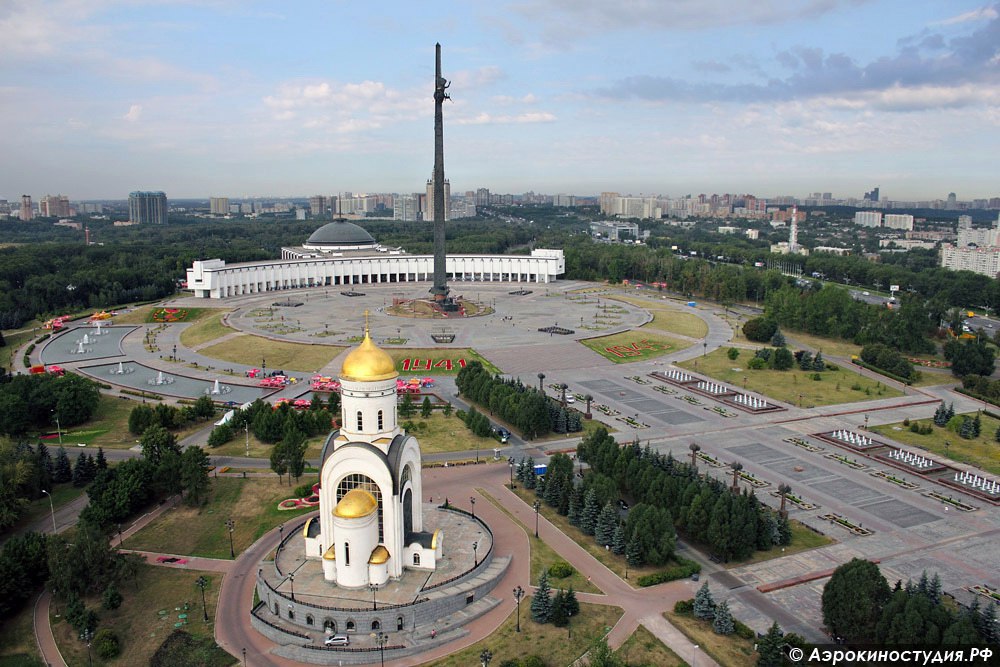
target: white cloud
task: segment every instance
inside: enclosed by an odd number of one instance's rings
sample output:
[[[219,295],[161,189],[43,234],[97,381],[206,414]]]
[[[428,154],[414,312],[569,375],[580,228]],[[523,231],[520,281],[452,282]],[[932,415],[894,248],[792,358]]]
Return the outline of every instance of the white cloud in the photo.
[[[558,119],[554,114],[547,112],[532,112],[513,115],[492,115],[486,112],[480,112],[474,116],[456,119],[454,122],[459,125],[515,124],[522,124],[554,122]]]
[[[129,109],[122,117],[125,120],[132,123],[137,122],[140,118],[143,110],[143,106],[136,104],[132,104]]]
[[[986,6],[963,13],[935,23],[934,25],[951,25],[975,21],[996,19],[1000,15],[994,7]]]

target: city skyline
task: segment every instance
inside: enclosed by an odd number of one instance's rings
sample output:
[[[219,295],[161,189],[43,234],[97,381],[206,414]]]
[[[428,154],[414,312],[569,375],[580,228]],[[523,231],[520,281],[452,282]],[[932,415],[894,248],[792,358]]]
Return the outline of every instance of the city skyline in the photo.
[[[1000,144],[1000,5],[969,2],[778,0],[764,5],[726,2],[624,3],[538,1],[472,8],[459,2],[420,6],[392,2],[375,12],[358,6],[300,2],[291,8],[272,2],[241,3],[14,1],[0,16],[0,70],[4,75],[2,196],[64,192],[72,199],[122,199],[132,190],[164,190],[170,198],[348,191],[419,192],[433,166],[433,43],[443,43],[443,71],[454,99],[444,107],[449,179],[459,191],[484,187],[507,192],[682,194],[706,192],[760,192],[769,196],[834,190],[838,197],[858,197],[877,183],[887,199],[936,199],[955,191],[961,201],[996,196],[994,157]]]

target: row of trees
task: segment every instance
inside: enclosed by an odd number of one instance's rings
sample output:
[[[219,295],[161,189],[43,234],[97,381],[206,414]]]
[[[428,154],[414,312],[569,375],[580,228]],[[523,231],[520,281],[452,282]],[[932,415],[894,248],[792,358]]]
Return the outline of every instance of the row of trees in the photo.
[[[896,350],[880,343],[876,343],[863,346],[859,356],[862,361],[881,370],[906,380],[916,379],[917,375],[912,364]]]
[[[787,519],[760,503],[752,492],[734,493],[725,483],[710,477],[698,476],[696,466],[676,461],[669,452],[666,456],[639,446],[638,441],[621,447],[603,428],[598,428],[578,445],[577,456],[589,464],[594,472],[610,478],[620,494],[634,499],[636,503],[668,511],[677,530],[692,540],[707,545],[719,558],[741,560],[747,558],[756,550],[766,550],[777,544],[789,544],[791,537]]]
[[[543,571],[539,578],[538,585],[533,595],[530,607],[531,617],[533,621],[540,624],[551,623],[557,627],[565,627],[573,616],[578,616],[580,612],[580,607],[574,591],[571,586],[568,590],[560,589],[553,595],[549,580],[549,571]]]
[[[62,428],[79,425],[90,419],[96,410],[100,400],[99,388],[93,381],[75,374],[56,376],[48,374],[26,375],[4,375],[0,376],[0,433],[19,437],[31,430],[44,430],[56,425],[56,418]]]
[[[461,369],[456,378],[456,384],[461,394],[469,400],[478,404],[518,430],[527,440],[546,435],[553,429],[553,419],[549,409],[550,399],[542,392],[535,388],[525,386],[519,380],[505,379],[494,377],[477,361],[472,361],[465,368]]]
[[[944,603],[940,580],[936,574],[929,578],[925,572],[916,584],[910,581],[904,586],[899,580],[892,590],[876,564],[866,560],[856,558],[836,569],[824,588],[822,596],[823,621],[832,635],[849,643],[875,643],[892,646],[905,645],[946,646],[1000,642],[1000,630],[997,625],[997,604],[991,603],[983,609],[976,597],[971,606],[954,611]]]
[[[149,426],[158,425],[169,430],[177,429],[193,422],[206,420],[213,417],[215,413],[215,404],[209,396],[201,396],[191,405],[178,408],[164,403],[160,403],[153,406],[145,404],[138,405],[130,411],[128,422],[129,431],[135,435],[141,435]]]

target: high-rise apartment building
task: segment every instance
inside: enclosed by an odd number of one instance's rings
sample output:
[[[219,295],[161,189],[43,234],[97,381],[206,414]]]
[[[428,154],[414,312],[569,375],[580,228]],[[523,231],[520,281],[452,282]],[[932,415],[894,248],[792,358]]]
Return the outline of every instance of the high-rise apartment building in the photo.
[[[559,207],[576,207],[576,198],[574,195],[564,194],[558,194],[554,196],[553,201],[554,206]]]
[[[407,221],[414,221],[418,220],[420,195],[417,193],[404,195],[394,195],[393,202],[394,206],[393,211],[393,216],[394,220]]]
[[[230,212],[229,207],[229,197],[210,197],[210,214],[224,216],[229,215]]]
[[[880,195],[880,189],[877,185],[873,190],[864,194],[864,199],[873,202],[878,202]]]
[[[859,211],[855,213],[854,220],[855,224],[867,227],[880,227],[882,223],[882,213],[875,211]]]
[[[490,190],[487,188],[478,188],[475,195],[475,203],[478,208],[486,207],[490,205]]]
[[[129,220],[134,223],[147,224],[166,224],[168,220],[167,205],[167,197],[163,191],[134,191],[129,194]]]
[[[310,214],[313,218],[320,218],[325,217],[327,206],[327,197],[320,195],[316,195],[309,198]]]
[[[31,197],[30,195],[21,195],[20,219],[23,221],[29,221],[33,219],[33,207]]]
[[[39,207],[40,216],[47,217],[68,217],[71,215],[69,201],[68,197],[61,195],[47,195],[40,200]]]
[[[434,185],[433,178],[426,182],[426,202],[423,219],[426,221],[430,221],[434,219],[434,198],[433,193]],[[450,220],[450,201],[451,197],[450,186],[450,181],[445,178],[444,185],[444,202],[445,206],[444,217],[445,220]]]

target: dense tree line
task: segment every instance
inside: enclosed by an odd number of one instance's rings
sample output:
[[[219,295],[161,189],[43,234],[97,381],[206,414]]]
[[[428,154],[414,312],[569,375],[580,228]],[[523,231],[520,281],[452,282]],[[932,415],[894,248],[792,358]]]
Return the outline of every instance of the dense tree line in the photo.
[[[469,400],[478,404],[518,430],[528,440],[548,434],[553,429],[553,421],[549,407],[550,399],[536,388],[525,386],[518,380],[495,378],[477,361],[472,361],[457,374],[456,384],[461,394]]]
[[[593,471],[611,479],[621,494],[635,500],[637,507],[642,504],[669,513],[677,530],[693,541],[706,545],[723,560],[740,560],[749,557],[756,550],[766,550],[777,544],[789,544],[790,531],[786,520],[759,502],[753,493],[733,493],[723,482],[710,477],[699,476],[693,466],[675,460],[669,452],[666,456],[653,452],[649,447],[641,448],[637,443],[621,446],[602,428],[598,428],[578,445],[577,456],[589,464]]]
[[[894,349],[879,343],[865,345],[860,352],[860,359],[865,363],[904,379],[909,380],[915,379],[917,375],[912,364]]]
[[[59,418],[59,426],[65,428],[78,425],[89,420],[97,408],[100,398],[98,387],[93,381],[75,374],[56,376],[48,374],[4,376],[0,386],[0,434],[19,436],[32,429],[45,430],[56,425],[55,418]]]
[[[958,377],[964,377],[970,375],[989,376],[994,372],[996,349],[988,345],[985,340],[970,340],[962,341],[951,339],[944,344],[943,351],[945,359],[951,362],[951,373]]]
[[[824,588],[822,596],[823,618],[829,632],[849,643],[875,643],[886,646],[916,645],[933,646],[971,645],[985,642],[996,643],[1000,638],[997,626],[997,604],[991,603],[983,609],[976,597],[971,606],[954,611],[944,603],[940,580],[936,574],[929,578],[925,572],[916,584],[909,580],[905,586],[899,581],[892,590],[875,563],[856,558],[836,569]]]
[[[201,396],[191,405],[180,408],[162,403],[152,406],[145,404],[134,407],[130,412],[128,422],[129,432],[135,435],[141,435],[149,426],[158,425],[169,430],[178,429],[192,422],[208,420],[215,415],[215,405],[209,396]]]

